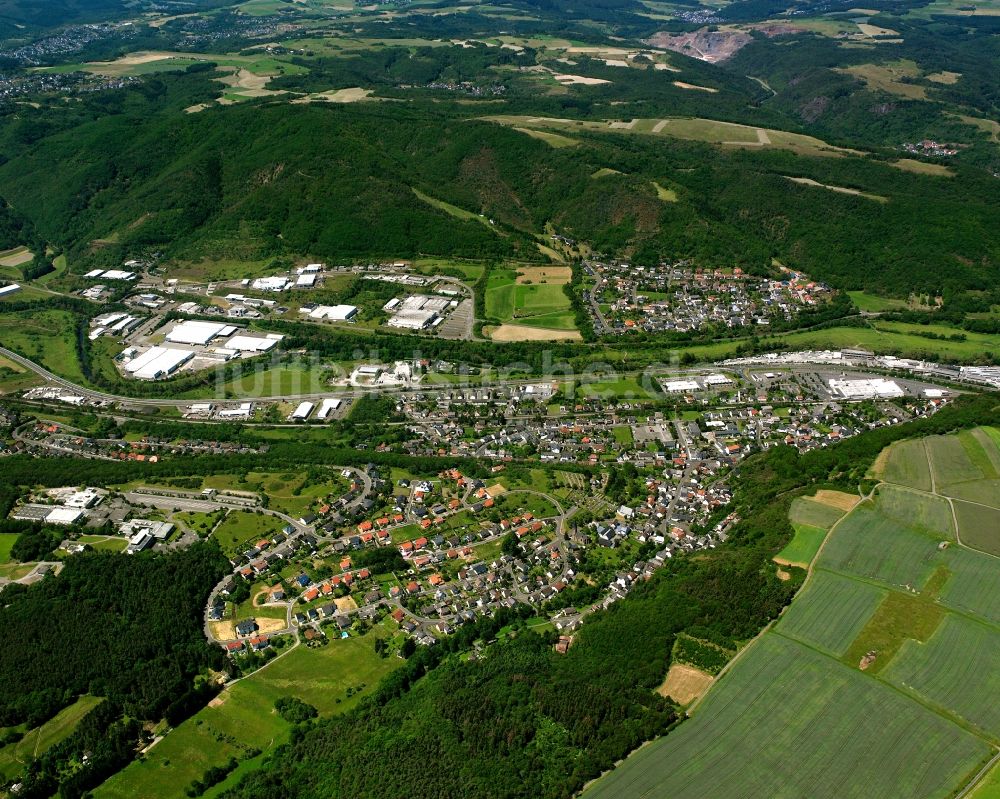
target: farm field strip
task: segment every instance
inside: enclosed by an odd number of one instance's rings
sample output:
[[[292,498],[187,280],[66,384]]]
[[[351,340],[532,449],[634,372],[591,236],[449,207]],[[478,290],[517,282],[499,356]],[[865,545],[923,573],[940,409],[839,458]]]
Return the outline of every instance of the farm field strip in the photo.
[[[884,684],[772,631],[766,633],[710,691],[692,717],[671,734],[646,746],[587,790],[584,799],[609,799],[624,796],[667,796],[678,799],[712,796],[807,796],[817,799],[851,796],[906,796],[915,799],[944,798],[977,771],[992,753],[987,743]]]
[[[908,639],[884,675],[886,680],[907,690],[911,690],[932,703],[956,713],[978,727],[995,741],[1000,739],[1000,703],[995,701],[1000,694],[1000,671],[997,667],[997,658],[1000,651],[1000,630],[964,618],[949,614],[931,638],[923,644]]]
[[[799,497],[792,501],[789,517],[793,523],[828,529],[844,516],[844,511],[805,497]]]
[[[837,657],[843,655],[887,595],[887,591],[871,584],[860,582],[833,572],[817,571],[782,616],[775,629],[780,633],[821,649]]]

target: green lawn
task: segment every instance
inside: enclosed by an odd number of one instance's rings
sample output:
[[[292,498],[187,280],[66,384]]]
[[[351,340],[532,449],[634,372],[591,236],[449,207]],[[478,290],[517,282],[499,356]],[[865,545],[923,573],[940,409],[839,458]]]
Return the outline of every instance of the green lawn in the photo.
[[[375,637],[389,637],[391,625],[383,622],[363,637],[332,640],[327,646],[314,649],[300,646],[225,691],[218,700],[169,733],[142,760],[131,764],[94,791],[95,799],[183,799],[188,784],[202,776],[207,768],[224,764],[232,755],[243,761],[251,750],[258,749],[266,754],[288,739],[290,727],[274,710],[274,702],[284,696],[293,696],[315,706],[324,716],[348,711],[387,674],[403,662],[395,657],[382,658],[375,654],[373,644]]]
[[[242,550],[247,543],[256,541],[264,537],[269,537],[281,530],[284,524],[281,520],[271,516],[244,511],[233,510],[228,513],[226,517],[214,531],[213,536],[219,543],[224,553],[231,556]]]
[[[0,564],[6,564],[11,562],[11,550],[19,535],[15,533],[5,533],[0,535]]]
[[[56,373],[79,383],[85,383],[76,354],[73,313],[58,310],[31,311],[0,314],[0,344],[17,352]]]
[[[822,544],[827,532],[825,528],[793,522],[794,536],[787,546],[778,553],[775,557],[778,561],[795,565],[808,566],[812,561]]]

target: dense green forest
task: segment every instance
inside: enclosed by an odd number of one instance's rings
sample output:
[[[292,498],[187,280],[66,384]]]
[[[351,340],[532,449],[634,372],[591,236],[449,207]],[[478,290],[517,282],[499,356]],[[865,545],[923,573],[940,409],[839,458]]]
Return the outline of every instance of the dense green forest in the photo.
[[[48,796],[64,781],[64,795],[77,796],[83,789],[93,787],[133,758],[141,721],[169,717],[176,723],[205,702],[204,689],[196,687],[196,677],[208,667],[219,668],[225,660],[220,650],[205,643],[202,623],[204,601],[212,587],[229,571],[229,563],[214,544],[197,544],[186,550],[168,554],[141,554],[127,557],[105,553],[86,553],[69,558],[61,572],[32,586],[10,584],[3,590],[0,622],[9,637],[0,654],[0,726],[37,726],[85,693],[106,699],[86,720],[77,733],[29,769],[24,796]],[[83,766],[78,759],[85,750],[94,754]],[[95,739],[107,740],[108,748],[92,747]],[[192,695],[200,697],[195,707],[190,707]]]
[[[742,517],[725,546],[701,556],[670,561],[650,582],[633,589],[629,596],[586,622],[566,656],[556,655],[543,637],[528,633],[486,648],[481,657],[471,662],[449,657],[428,675],[401,688],[392,680],[357,711],[299,731],[289,746],[279,748],[262,767],[225,795],[231,799],[254,799],[289,794],[305,799],[338,797],[461,796],[470,799],[501,797],[568,797],[643,741],[668,730],[673,720],[669,704],[654,693],[668,666],[674,641],[681,631],[731,650],[750,638],[787,603],[805,575],[797,568],[788,583],[777,579],[770,561],[793,533],[787,516],[790,499],[814,485],[836,485],[853,492],[882,447],[904,437],[943,432],[1000,419],[1000,395],[965,396],[932,417],[862,434],[837,445],[803,454],[783,446],[755,456],[741,466],[734,498]]]
[[[891,293],[989,288],[1000,256],[1000,202],[991,177],[973,170],[959,180],[909,174],[871,160],[803,158],[787,151],[721,151],[697,143],[609,134],[580,134],[580,146],[557,150],[524,134],[485,122],[462,121],[421,108],[291,106],[277,103],[252,107],[232,107],[178,119],[170,114],[138,120],[129,113],[110,115],[23,146],[0,169],[0,194],[20,210],[42,237],[66,249],[80,267],[117,261],[131,253],[161,248],[176,257],[257,258],[291,251],[339,261],[374,255],[398,257],[424,253],[478,258],[539,257],[531,237],[548,223],[609,253],[632,254],[637,261],[694,257],[700,263],[767,269],[773,257],[844,288],[869,288]],[[498,220],[496,229],[455,217],[414,199],[413,189]],[[856,187],[890,197],[887,203],[789,184],[786,175]],[[662,203],[650,181],[662,180],[677,188],[679,203]],[[91,251],[89,240],[115,238],[118,244]],[[597,181],[590,176],[603,167],[623,172]]]

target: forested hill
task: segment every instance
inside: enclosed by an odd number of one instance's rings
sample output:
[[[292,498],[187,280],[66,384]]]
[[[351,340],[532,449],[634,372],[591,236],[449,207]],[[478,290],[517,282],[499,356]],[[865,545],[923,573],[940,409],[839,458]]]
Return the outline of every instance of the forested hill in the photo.
[[[468,116],[468,110],[387,102],[348,106],[297,105],[283,101],[209,110],[199,114],[157,113],[145,87],[129,90],[119,112],[59,133],[28,129],[31,112],[20,112],[15,132],[1,142],[8,160],[0,169],[0,195],[31,223],[37,236],[69,251],[75,268],[114,263],[145,248],[182,258],[220,257],[250,259],[285,253],[335,260],[374,256],[403,257],[420,254],[541,259],[535,243],[547,224],[604,252],[641,260],[693,257],[705,264],[765,270],[774,258],[845,288],[875,288],[890,292],[988,288],[1000,262],[1000,199],[992,177],[973,169],[956,179],[907,173],[868,157],[815,158],[787,151],[722,149],[692,141],[574,130],[575,146],[557,149],[520,131]],[[870,192],[886,201],[792,184],[789,175]],[[676,192],[676,203],[662,200],[654,183]]]

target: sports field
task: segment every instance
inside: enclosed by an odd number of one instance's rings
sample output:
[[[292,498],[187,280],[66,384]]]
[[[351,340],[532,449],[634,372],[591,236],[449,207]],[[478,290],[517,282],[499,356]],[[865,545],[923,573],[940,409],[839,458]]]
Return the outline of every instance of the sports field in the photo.
[[[757,641],[733,670],[716,682],[691,718],[672,733],[639,750],[623,764],[593,784],[583,795],[588,799],[653,796],[687,799],[710,797],[809,797],[813,799],[888,796],[928,799],[948,796],[985,762],[991,751],[986,742],[877,680],[772,631]]]

